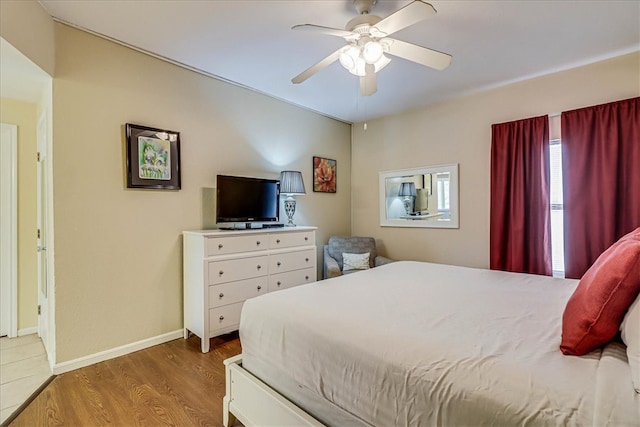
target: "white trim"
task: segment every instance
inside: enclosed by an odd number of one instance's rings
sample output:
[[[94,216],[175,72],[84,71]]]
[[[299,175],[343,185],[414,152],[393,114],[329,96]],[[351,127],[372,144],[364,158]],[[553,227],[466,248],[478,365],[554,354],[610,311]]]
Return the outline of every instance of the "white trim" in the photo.
[[[27,328],[20,329],[16,332],[19,337],[33,334],[37,334],[38,330],[38,328],[36,327],[31,327]]]
[[[48,205],[47,190],[50,184],[47,175],[48,164],[47,157],[48,150],[47,145],[48,136],[47,127],[47,109],[43,109],[38,120],[37,127],[37,144],[36,148],[38,153],[37,170],[37,228],[43,233],[38,235],[37,243],[38,247],[37,258],[37,297],[38,303],[37,332],[43,342],[48,361],[49,359],[50,350],[49,341],[49,306],[48,295],[49,293],[47,271],[48,259],[47,252],[41,252],[40,247],[47,247],[48,237],[48,232],[46,221],[48,213]]]
[[[179,329],[171,332],[142,340],[100,352],[65,362],[53,365],[53,374],[57,375],[107,360],[122,356],[128,354],[183,337],[183,329]]]
[[[48,303],[47,316],[48,336],[47,343],[44,342],[51,371],[53,371],[56,361],[56,333],[55,310],[55,271],[54,226],[53,193],[54,189],[53,180],[53,102],[52,98],[53,94],[52,79],[49,78],[41,99],[40,106],[46,119],[46,144],[45,148],[47,154],[45,158],[46,164],[46,201],[47,209],[44,213],[44,224],[48,232],[46,257],[47,269],[47,299]]]
[[[9,198],[8,211],[9,221],[7,225],[9,229],[9,238],[4,237],[3,247],[9,254],[2,253],[3,263],[9,270],[8,277],[9,285],[8,294],[9,292],[8,327],[7,336],[12,338],[17,336],[18,318],[18,310],[17,255],[17,220],[18,216],[17,195],[18,177],[17,170],[18,166],[17,159],[17,152],[18,148],[17,143],[18,130],[16,125],[2,123],[0,125],[2,133],[8,132],[9,144],[3,148],[6,154],[8,154],[10,167],[8,173],[5,170],[4,174],[8,176],[9,186],[8,190],[9,194],[4,196]],[[7,201],[2,201],[3,205]]]

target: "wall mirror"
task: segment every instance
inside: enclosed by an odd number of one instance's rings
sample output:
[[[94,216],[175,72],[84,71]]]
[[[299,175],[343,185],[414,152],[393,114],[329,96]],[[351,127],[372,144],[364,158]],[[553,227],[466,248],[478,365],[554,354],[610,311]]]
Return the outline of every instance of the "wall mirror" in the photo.
[[[380,210],[380,226],[407,227],[448,228],[459,228],[458,191],[458,163],[401,170],[379,172]]]

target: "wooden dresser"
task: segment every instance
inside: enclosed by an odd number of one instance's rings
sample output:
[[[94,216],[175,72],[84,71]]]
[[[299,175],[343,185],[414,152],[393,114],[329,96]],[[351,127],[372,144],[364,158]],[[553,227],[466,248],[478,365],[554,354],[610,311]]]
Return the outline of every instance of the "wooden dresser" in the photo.
[[[315,227],[287,227],[274,229],[183,231],[184,287],[184,338],[188,337],[189,331],[201,338],[203,352],[209,352],[209,339],[238,329],[242,306],[245,300],[265,293],[316,281],[317,277],[315,235]]]

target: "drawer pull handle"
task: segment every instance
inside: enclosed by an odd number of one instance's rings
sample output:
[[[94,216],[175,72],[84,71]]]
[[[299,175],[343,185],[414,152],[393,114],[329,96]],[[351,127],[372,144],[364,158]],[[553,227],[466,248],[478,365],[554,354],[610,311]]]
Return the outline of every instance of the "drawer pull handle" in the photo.
[[[256,245],[258,246],[262,243],[260,241],[256,241]]]
[[[308,262],[309,262],[309,258],[305,258],[305,261]]]
[[[219,272],[220,277],[221,276],[225,273],[221,270]]]
[[[257,265],[257,269],[260,270],[262,268],[261,265]]]
[[[219,296],[220,299],[224,297],[224,293],[220,293]]]
[[[219,320],[222,321],[224,320],[224,316],[222,315],[220,315]]]
[[[276,242],[278,245],[280,243],[280,239],[277,239]]]
[[[223,244],[219,244],[218,247],[218,249],[222,249],[223,248]]]
[[[306,277],[305,275],[305,280],[308,280],[309,278],[308,274]]]
[[[308,241],[308,237],[303,238],[306,240],[304,241]]]
[[[277,265],[278,267],[281,266],[281,262],[277,262]]]
[[[279,280],[277,283],[278,288],[280,285],[281,287],[281,283]]]
[[[263,288],[259,285],[257,287],[258,292],[259,291]]]

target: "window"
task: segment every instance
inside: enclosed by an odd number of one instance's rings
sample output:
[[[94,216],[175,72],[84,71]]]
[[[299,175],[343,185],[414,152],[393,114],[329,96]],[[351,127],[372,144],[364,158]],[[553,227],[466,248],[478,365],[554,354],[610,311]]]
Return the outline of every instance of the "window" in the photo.
[[[550,155],[550,210],[551,224],[552,268],[554,277],[564,277],[564,225],[563,220],[564,216],[563,193],[562,168],[562,147],[560,139],[555,139],[550,141],[549,149]]]
[[[450,195],[449,188],[450,183],[449,172],[445,173],[439,173],[436,175],[437,179],[438,208],[439,212],[445,211],[449,211],[450,207],[450,203],[449,196]]]

